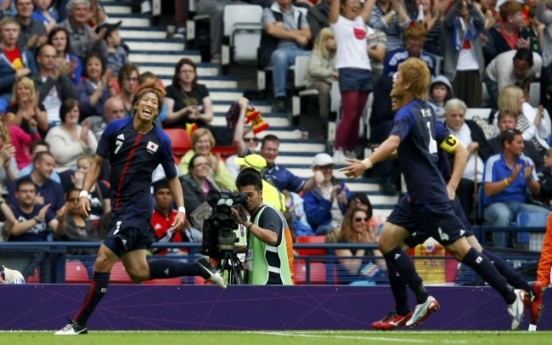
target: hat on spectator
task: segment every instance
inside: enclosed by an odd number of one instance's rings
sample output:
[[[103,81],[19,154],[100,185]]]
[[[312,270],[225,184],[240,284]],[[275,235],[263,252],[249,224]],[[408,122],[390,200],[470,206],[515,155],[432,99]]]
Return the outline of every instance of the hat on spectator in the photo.
[[[326,153],[319,153],[314,157],[312,166],[314,167],[321,166],[333,165],[334,163],[333,158],[329,155]]]
[[[264,157],[258,154],[251,154],[244,157],[238,157],[235,159],[235,163],[240,166],[244,166],[253,168],[259,171],[263,170],[267,165],[267,163]]]
[[[95,29],[96,34],[99,34],[100,31],[105,28],[106,30],[104,37],[104,39],[107,39],[111,34],[111,33],[117,29],[119,29],[122,24],[122,20],[118,22],[113,24],[109,23],[105,23],[98,25]]]

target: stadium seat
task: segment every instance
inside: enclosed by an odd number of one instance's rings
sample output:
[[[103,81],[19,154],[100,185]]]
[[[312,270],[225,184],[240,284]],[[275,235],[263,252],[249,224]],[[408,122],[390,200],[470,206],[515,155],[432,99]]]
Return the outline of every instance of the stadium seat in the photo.
[[[296,243],[325,243],[325,240],[326,236],[298,236],[296,239]],[[327,255],[327,250],[325,249],[297,249],[297,251],[298,255],[303,256],[313,256],[315,255],[320,256]]]
[[[145,281],[144,280],[143,284],[148,285],[181,285],[182,283],[181,277],[172,277],[174,278],[160,279],[156,279]]]
[[[548,214],[544,213],[536,213],[520,212],[517,217],[517,225],[520,227],[536,227],[545,228],[547,224]],[[540,251],[542,244],[544,233],[517,232],[517,244],[526,243],[530,243],[530,248],[532,250]],[[532,244],[537,244],[535,245],[531,245]]]
[[[326,266],[324,263],[316,262],[311,262],[309,275],[310,279],[307,279],[307,265],[304,260],[296,260],[294,264],[295,268],[295,285],[306,285],[309,280],[310,285],[326,285]]]
[[[191,142],[190,137],[187,131],[183,129],[172,128],[170,129],[164,129],[165,133],[168,135],[171,140],[172,144],[173,154],[176,156],[182,156],[186,154],[191,148]]]
[[[40,283],[40,272],[38,268],[37,268],[33,271],[35,272],[31,275],[30,275],[25,279],[26,283]]]
[[[242,62],[255,62],[257,59],[257,50],[260,44],[260,39],[262,30],[261,19],[263,10],[261,6],[257,5],[243,4],[236,4],[231,6],[225,6],[224,11],[224,38],[227,44],[223,44],[222,48],[221,61],[222,66],[229,65],[231,61]]]
[[[66,283],[75,284],[86,284],[90,282],[89,275],[87,269],[81,261],[77,260],[67,260],[65,268],[65,279]]]
[[[134,283],[126,271],[122,262],[118,261],[119,262],[116,262],[112,269],[110,277],[110,283],[115,284],[134,284]]]
[[[295,59],[294,87],[294,91],[298,94],[292,97],[292,115],[297,116],[301,115],[301,98],[308,96],[319,96],[318,90],[312,89],[305,90],[304,78],[307,76],[309,56],[297,56]]]

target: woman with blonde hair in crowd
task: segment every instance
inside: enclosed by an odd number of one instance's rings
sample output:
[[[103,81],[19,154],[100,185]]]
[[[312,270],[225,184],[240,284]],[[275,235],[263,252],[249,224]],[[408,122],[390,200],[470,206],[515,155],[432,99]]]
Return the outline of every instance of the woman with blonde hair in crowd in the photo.
[[[320,32],[315,41],[313,49],[309,58],[308,68],[304,83],[307,89],[315,89],[320,93],[318,98],[320,115],[324,127],[326,127],[330,112],[330,91],[332,83],[338,79],[338,73],[335,68],[336,45],[333,33],[329,28],[323,28]]]
[[[369,250],[361,249],[336,249],[335,254],[337,257],[337,271],[339,284],[348,284],[355,281],[369,279],[375,275],[380,269],[385,269],[385,265],[380,266],[370,262],[369,256],[381,257],[382,255],[378,249]],[[370,219],[367,211],[357,208],[352,208],[347,211],[344,217],[340,230],[335,230],[328,234],[327,242],[358,244],[377,244],[377,230],[369,225]]]
[[[27,77],[21,77],[15,83],[13,93],[12,105],[7,109],[5,116],[5,123],[9,126],[14,125],[19,126],[28,134],[32,135],[37,129],[42,137],[47,133],[49,125],[45,108],[38,101],[39,96],[36,92],[34,82]],[[38,127],[34,126],[34,121],[36,122]]]
[[[516,129],[521,130],[524,139],[533,143],[538,152],[544,155],[545,151],[549,149],[547,139],[551,132],[550,126],[544,118],[544,109],[540,105],[537,111],[527,102],[525,93],[522,88],[514,85],[510,85],[503,88],[499,95],[498,103],[499,111],[495,115],[494,124],[496,133],[499,133],[498,126],[498,114],[503,111],[509,111],[516,115],[517,123]]]
[[[8,186],[19,177],[19,171],[15,157],[16,152],[16,148],[12,145],[10,133],[4,122],[4,118],[0,117],[0,191],[2,191],[2,196],[8,196]]]
[[[234,179],[227,169],[224,162],[219,155],[215,155],[211,153],[212,148],[215,147],[215,139],[210,131],[205,128],[199,128],[192,133],[191,140],[192,149],[189,150],[182,158],[178,167],[183,175],[189,174],[189,163],[194,155],[199,154],[206,156],[209,162],[209,176],[218,184],[220,188],[226,188],[231,190],[235,190],[235,181]]]

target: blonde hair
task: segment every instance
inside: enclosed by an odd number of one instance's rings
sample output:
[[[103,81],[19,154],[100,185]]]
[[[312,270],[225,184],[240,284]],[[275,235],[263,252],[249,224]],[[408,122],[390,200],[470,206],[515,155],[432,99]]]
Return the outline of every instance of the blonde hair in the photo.
[[[398,70],[401,75],[403,84],[408,84],[411,86],[408,90],[416,99],[424,99],[431,80],[431,75],[426,62],[418,58],[413,58],[411,57],[400,64]]]
[[[326,43],[327,39],[332,39],[335,37],[334,36],[330,28],[323,28],[320,32],[316,38],[313,49],[315,51],[319,51],[324,58],[329,58],[332,53],[329,52],[326,46]]]
[[[84,154],[78,157],[76,162],[78,166],[78,163],[83,160],[87,160],[88,161],[92,164],[94,160],[94,159],[91,155],[87,154]]]
[[[517,118],[521,113],[520,99],[524,94],[523,90],[519,87],[514,85],[510,85],[503,88],[500,92],[498,100],[498,107],[500,111],[509,111],[514,114]]]
[[[21,84],[26,88],[30,90],[30,99],[31,103],[34,102],[35,98],[37,95],[35,89],[34,81],[27,77],[22,77],[18,79],[17,79],[15,83],[14,84],[12,98],[12,102],[16,103],[20,102],[19,101],[17,94],[17,88],[19,84]]]
[[[193,149],[201,136],[207,135],[209,139],[211,146],[212,149],[216,144],[215,139],[212,134],[208,129],[204,128],[199,128],[193,132],[191,138],[191,144]]]
[[[19,21],[13,17],[7,16],[6,16],[0,20],[0,29],[4,27],[4,25],[9,24],[15,24],[21,31],[21,25]]]
[[[2,145],[6,145],[11,143],[11,136],[9,132],[8,127],[5,122],[3,115],[0,120],[2,124],[2,125],[0,128],[0,137],[2,141]]]
[[[414,22],[408,26],[404,31],[404,39],[414,38],[414,39],[418,38],[423,40],[427,40],[428,30],[423,24],[415,23]]]

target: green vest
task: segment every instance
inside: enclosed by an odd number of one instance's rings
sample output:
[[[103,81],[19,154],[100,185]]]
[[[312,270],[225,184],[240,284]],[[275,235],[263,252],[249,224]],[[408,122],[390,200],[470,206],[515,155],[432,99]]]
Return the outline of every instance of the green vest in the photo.
[[[281,240],[278,247],[269,245],[261,241],[249,232],[248,235],[248,247],[245,264],[245,268],[247,272],[247,284],[254,285],[266,285],[269,277],[269,272],[274,273],[279,275],[283,285],[292,285],[290,268],[287,254],[287,250],[284,225],[282,225],[281,233]],[[267,256],[274,256],[275,252],[279,259],[279,267],[275,266],[270,266],[268,261]],[[255,217],[253,224],[257,225],[262,212],[269,206],[263,205]],[[282,219],[282,223],[286,224],[280,212],[277,212]]]

